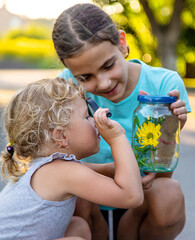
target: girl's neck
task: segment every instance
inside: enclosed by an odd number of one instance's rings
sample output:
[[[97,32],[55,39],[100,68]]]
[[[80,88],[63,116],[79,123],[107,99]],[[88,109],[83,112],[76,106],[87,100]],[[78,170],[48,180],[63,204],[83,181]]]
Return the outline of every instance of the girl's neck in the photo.
[[[48,142],[42,146],[41,155],[41,157],[47,157],[57,152],[62,152],[60,148],[59,148],[56,146],[58,145],[53,142]]]
[[[128,80],[127,89],[126,93],[128,97],[131,93],[132,93],[136,86],[138,82],[140,75],[142,66],[140,66],[142,65],[137,63],[131,62],[127,62],[128,66]]]

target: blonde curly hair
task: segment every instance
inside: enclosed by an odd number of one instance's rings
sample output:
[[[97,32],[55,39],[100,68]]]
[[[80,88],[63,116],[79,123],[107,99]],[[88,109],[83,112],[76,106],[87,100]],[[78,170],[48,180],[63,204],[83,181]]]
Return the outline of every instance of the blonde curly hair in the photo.
[[[26,172],[29,162],[33,159],[41,156],[43,143],[44,144],[48,142],[52,139],[52,132],[55,127],[59,125],[65,127],[70,122],[71,114],[73,110],[72,103],[74,98],[79,96],[83,99],[85,94],[82,87],[74,83],[71,79],[65,80],[62,78],[58,78],[54,79],[44,79],[29,84],[19,91],[12,99],[4,111],[4,122],[6,131],[8,136],[8,140],[12,145],[14,149],[14,155],[12,156],[6,149],[1,153],[2,169],[3,176],[6,178],[11,178],[14,182]]]

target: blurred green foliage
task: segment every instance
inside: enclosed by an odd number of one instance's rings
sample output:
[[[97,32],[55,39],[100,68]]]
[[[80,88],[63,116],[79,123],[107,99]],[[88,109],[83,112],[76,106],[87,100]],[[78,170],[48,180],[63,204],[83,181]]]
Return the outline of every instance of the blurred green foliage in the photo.
[[[22,64],[26,67],[33,68],[54,68],[54,69],[58,68],[62,68],[62,65],[58,59],[51,38],[51,28],[46,25],[40,25],[42,24],[36,25],[31,23],[23,28],[12,30],[0,38],[0,62],[5,61],[9,62],[9,60],[14,61],[20,62]]]
[[[34,23],[29,24],[31,25],[26,25],[28,26],[21,29],[17,29],[13,30],[10,32],[8,32],[7,37],[8,39],[12,39],[23,38],[23,37],[33,39],[48,39],[52,38],[50,36],[51,29],[46,25],[39,25],[39,26]]]
[[[127,33],[127,37],[128,43],[130,47],[130,54],[129,58],[137,58],[141,59],[148,64],[155,66],[161,66],[161,62],[159,58],[157,44],[158,46],[158,41],[154,36],[151,29],[151,24],[146,14],[142,5],[139,0],[121,0],[117,1],[113,0],[93,0],[93,2],[97,4],[105,10],[111,17],[115,23]],[[177,70],[181,76],[186,76],[186,65],[190,65],[192,69],[195,65],[195,0],[184,0],[184,6],[180,15],[182,22],[182,26],[179,39],[176,47],[177,51]],[[175,5],[177,0],[147,0],[148,5],[157,24],[162,32],[165,31],[172,18],[173,13]]]
[[[158,53],[158,42],[151,30],[151,24],[146,14],[142,5],[139,0],[121,0],[117,1],[113,0],[94,0],[94,2],[102,7],[111,17],[118,26],[118,28],[122,28],[127,34],[127,40],[130,47],[130,53],[129,58],[137,58],[142,60],[148,64],[155,66],[161,66],[161,62]],[[30,22],[26,27],[10,31],[5,35],[0,38],[0,61],[12,59],[13,60],[23,62],[28,66],[35,68],[61,68],[63,67],[56,54],[51,38],[52,24],[34,23]],[[195,68],[195,0],[184,0],[184,6],[181,15],[182,23],[182,27],[177,46],[177,69],[181,76],[186,76],[186,67],[187,65]],[[163,32],[171,20],[174,9],[175,0],[146,0],[154,16],[155,20]]]

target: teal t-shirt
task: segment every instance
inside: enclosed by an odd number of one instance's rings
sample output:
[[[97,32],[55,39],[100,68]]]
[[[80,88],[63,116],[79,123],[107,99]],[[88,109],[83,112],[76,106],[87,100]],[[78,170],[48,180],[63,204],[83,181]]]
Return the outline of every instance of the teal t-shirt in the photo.
[[[144,90],[151,95],[168,95],[169,91],[176,89],[180,91],[180,98],[185,101],[188,112],[192,111],[191,110],[186,89],[185,88],[183,81],[179,75],[174,71],[169,70],[164,68],[156,67],[152,67],[137,59],[129,60],[132,62],[138,63],[142,65],[141,71],[138,82],[135,88],[131,94],[125,99],[117,103],[115,103],[103,97],[94,95],[90,93],[86,92],[86,97],[90,97],[95,100],[100,107],[104,108],[108,108],[112,115],[111,119],[115,120],[121,124],[126,131],[126,135],[130,143],[132,142],[132,131],[133,117],[133,113],[135,109],[138,105],[137,97],[140,90]],[[109,146],[104,139],[101,139],[100,144],[100,151],[96,154],[82,160],[91,163],[108,163],[113,161],[111,151]],[[64,69],[58,76],[66,79],[71,78],[75,79],[69,69]]]

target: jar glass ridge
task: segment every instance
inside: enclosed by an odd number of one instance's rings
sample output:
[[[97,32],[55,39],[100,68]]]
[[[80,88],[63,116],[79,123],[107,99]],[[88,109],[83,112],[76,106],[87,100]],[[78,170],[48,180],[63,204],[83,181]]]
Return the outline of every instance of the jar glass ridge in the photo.
[[[178,118],[173,114],[171,109],[170,104],[176,101],[176,97],[160,96],[142,95],[138,95],[138,99],[139,103],[138,107],[134,110],[133,125],[133,142],[132,140],[133,149],[136,159],[137,159],[140,170],[147,172],[170,172],[174,171],[177,165],[179,157],[179,146],[180,128],[180,124]]]

